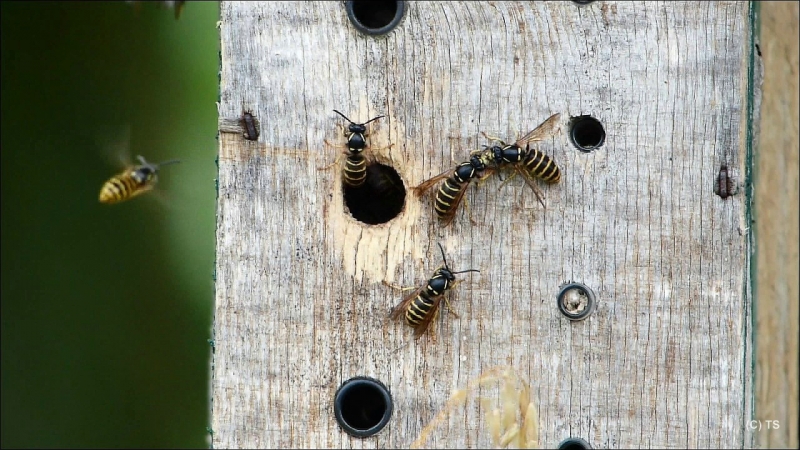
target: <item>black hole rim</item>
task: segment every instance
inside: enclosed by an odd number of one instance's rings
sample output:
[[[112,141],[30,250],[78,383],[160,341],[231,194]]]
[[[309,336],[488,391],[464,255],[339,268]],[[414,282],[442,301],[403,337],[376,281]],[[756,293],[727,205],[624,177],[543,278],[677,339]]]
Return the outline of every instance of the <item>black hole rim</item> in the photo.
[[[588,442],[580,438],[567,438],[560,443],[558,447],[559,450],[569,450],[588,449],[592,449]]]
[[[405,13],[406,7],[405,1],[398,0],[382,1],[349,0],[345,2],[345,6],[348,17],[353,26],[361,33],[373,36],[385,35],[397,27],[402,20]],[[383,26],[374,27],[365,24],[363,20],[359,18],[359,9],[363,7],[374,7],[379,3],[386,5],[393,4],[395,9],[393,17]]]
[[[601,121],[590,115],[582,115],[571,118],[569,136],[572,143],[577,149],[583,152],[588,153],[598,149],[605,143],[606,137],[606,133]]]
[[[586,5],[594,2],[596,0],[572,0],[572,2],[577,4],[580,5]]]
[[[355,187],[343,184],[343,200],[351,216],[356,220],[367,225],[381,225],[389,222],[401,214],[405,208],[405,204],[407,197],[407,191],[404,183],[398,172],[393,167],[380,163],[372,163],[367,166],[367,178],[361,186]]]
[[[556,300],[559,311],[565,316],[572,321],[578,321],[583,320],[590,316],[594,311],[596,307],[596,299],[593,291],[582,283],[573,282],[563,286],[558,293]],[[563,300],[565,295],[573,289],[577,289],[583,292],[589,301],[585,309],[581,312],[577,314],[572,313],[566,309]]]
[[[391,394],[388,388],[380,381],[371,377],[357,376],[347,380],[338,388],[334,397],[334,411],[336,420],[342,430],[352,436],[360,438],[366,438],[374,435],[381,431],[388,423],[391,417],[393,410],[393,403]],[[383,403],[383,412],[379,420],[374,425],[367,427],[357,427],[353,425],[356,420],[348,420],[349,410],[352,407],[344,403],[348,401],[348,396],[356,395],[359,389],[368,391],[369,394],[375,396],[376,400]]]

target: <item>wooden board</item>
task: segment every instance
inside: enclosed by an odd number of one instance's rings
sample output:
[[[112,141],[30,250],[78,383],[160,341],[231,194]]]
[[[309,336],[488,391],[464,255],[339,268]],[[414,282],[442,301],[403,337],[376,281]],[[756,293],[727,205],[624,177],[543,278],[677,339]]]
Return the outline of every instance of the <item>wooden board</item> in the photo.
[[[755,286],[756,309],[756,408],[754,418],[757,431],[757,443],[762,448],[800,448],[799,412],[800,396],[798,381],[799,332],[797,319],[800,314],[798,282],[798,180],[798,128],[800,103],[798,86],[800,5],[796,2],[763,2],[761,6],[761,29],[760,44],[764,73],[763,95],[759,145],[756,163],[757,172],[755,193],[757,278]]]
[[[222,2],[219,184],[212,407],[213,446],[225,448],[408,447],[454,391],[493,366],[508,364],[528,378],[538,403],[539,446],[551,448],[567,437],[583,438],[595,447],[693,448],[752,445],[752,333],[747,169],[752,84],[752,10],[746,2],[596,2],[584,7],[571,2],[410,2],[403,22],[387,36],[366,36],[353,29],[342,2]],[[433,215],[431,195],[419,199],[408,193],[402,214],[384,225],[366,225],[353,219],[343,204],[340,169],[320,170],[343,152],[323,142],[343,143],[336,108],[357,122],[385,113],[371,128],[371,142],[376,160],[397,169],[407,189],[455,164],[486,142],[481,131],[511,140],[560,112],[559,132],[538,146],[564,169],[560,185],[541,185],[547,208],[543,209],[520,176],[503,185],[496,175],[466,193],[468,204],[445,229]],[[402,294],[382,284],[419,285],[442,262],[436,244],[441,242],[454,269],[480,268],[455,288],[450,301],[459,318],[444,313],[436,325],[437,342],[427,335],[414,343],[410,327],[385,319]],[[333,416],[332,399],[341,382],[359,374],[378,378],[390,388],[394,401],[393,417],[383,432],[363,440],[342,433]],[[463,408],[428,439],[426,447],[491,446],[481,413]],[[557,289],[567,280],[583,282],[597,293],[598,310],[585,321],[569,322],[555,308]],[[601,120],[607,135],[604,146],[590,153],[579,152],[569,141],[569,118],[586,114]],[[232,125],[245,108],[261,121],[259,141],[245,141]],[[743,188],[725,200],[714,194],[713,186],[723,162]]]

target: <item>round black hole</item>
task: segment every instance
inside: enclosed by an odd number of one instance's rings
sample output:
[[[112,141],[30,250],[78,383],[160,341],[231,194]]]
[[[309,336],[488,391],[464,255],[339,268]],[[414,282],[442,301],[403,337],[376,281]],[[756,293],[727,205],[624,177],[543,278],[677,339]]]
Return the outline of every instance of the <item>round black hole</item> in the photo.
[[[598,148],[604,143],[605,137],[605,132],[601,123],[593,117],[588,115],[573,117],[570,121],[570,137],[574,145],[580,150],[584,152],[590,152]]]
[[[386,34],[399,24],[403,16],[405,8],[405,1],[396,1],[378,0],[372,1],[356,0],[346,2],[346,10],[349,18],[355,27],[362,33],[373,35],[377,35]]]
[[[594,312],[596,305],[596,299],[592,290],[583,284],[573,282],[563,286],[557,296],[557,305],[561,313],[574,322],[585,319]]]
[[[584,440],[579,438],[568,438],[560,443],[558,449],[561,450],[574,450],[589,449],[593,448]]]
[[[365,181],[361,186],[353,187],[343,184],[344,201],[354,219],[372,225],[385,223],[396,217],[403,209],[406,196],[406,190],[402,180],[396,170],[389,166],[377,163],[367,165],[367,176]]]
[[[386,386],[379,381],[368,377],[354,377],[344,382],[336,392],[334,400],[334,410],[336,419],[342,429],[349,434],[356,437],[369,437],[379,432],[388,422],[392,414],[393,406],[391,395]]]
[[[575,3],[581,5],[592,3],[595,0],[571,0]]]

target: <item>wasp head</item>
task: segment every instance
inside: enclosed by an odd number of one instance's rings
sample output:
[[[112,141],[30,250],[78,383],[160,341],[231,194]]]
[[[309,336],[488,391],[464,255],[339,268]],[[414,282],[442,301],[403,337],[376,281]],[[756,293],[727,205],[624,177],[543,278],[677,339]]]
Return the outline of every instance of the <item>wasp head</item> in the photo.
[[[363,124],[359,124],[351,123],[348,127],[349,132],[355,134],[355,133],[362,134],[366,132],[366,126]]]
[[[481,171],[486,169],[486,165],[485,163],[479,154],[475,154],[470,157],[470,158],[469,162],[471,166],[471,167],[477,171]]]
[[[454,281],[455,279],[454,273],[447,267],[444,267],[439,269],[438,273],[450,282]]]
[[[156,171],[151,166],[147,165],[145,166],[141,166],[137,168],[132,171],[131,176],[137,183],[142,184],[153,180],[156,176]]]

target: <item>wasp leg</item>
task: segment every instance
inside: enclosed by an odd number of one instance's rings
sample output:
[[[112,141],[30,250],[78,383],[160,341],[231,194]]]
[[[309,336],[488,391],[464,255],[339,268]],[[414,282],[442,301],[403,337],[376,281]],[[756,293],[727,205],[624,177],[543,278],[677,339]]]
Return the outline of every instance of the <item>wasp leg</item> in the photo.
[[[464,211],[468,216],[470,221],[473,226],[477,226],[478,224],[472,217],[471,211],[467,197],[465,196],[463,200],[463,204],[465,209]]]
[[[392,143],[387,146],[381,147],[374,147],[370,146],[369,149],[371,151],[380,151],[387,150],[393,147],[394,145],[394,143]]]
[[[437,328],[439,328],[437,325],[439,321],[439,315],[440,311],[438,309],[435,313],[435,315],[431,320],[431,326],[429,330],[429,333],[433,344],[436,344],[438,342],[437,335]]]
[[[335,144],[330,142],[326,139],[324,139],[324,142],[327,146],[335,148],[348,148],[346,144]]]
[[[491,177],[491,174],[487,174],[485,175],[476,177],[478,178],[478,181],[476,183],[477,186],[481,186],[487,179]]]
[[[403,348],[408,346],[413,340],[406,342],[396,348],[389,353],[395,353],[402,349]]]
[[[500,138],[496,136],[489,135],[485,132],[481,132],[482,135],[488,140],[492,141],[496,141],[502,146],[506,146],[507,144]]]
[[[498,188],[498,190],[502,188],[505,184],[516,176],[517,172],[515,170],[509,177],[504,180]]]
[[[387,286],[398,290],[405,291],[411,290],[416,288],[416,286],[404,287],[390,283],[383,279],[382,283]]]
[[[514,173],[522,173],[524,179],[534,192],[538,200],[542,207],[546,209],[542,193],[530,176],[525,172],[522,171],[526,170],[516,165],[515,169],[516,169]]]
[[[460,319],[460,316],[456,313],[455,312],[452,307],[447,296],[445,296],[444,300],[447,306],[448,312],[454,316]],[[454,287],[458,282],[457,280],[452,286]]]
[[[340,160],[343,155],[340,154],[334,161],[334,162],[326,166],[322,167],[318,167],[317,170],[324,170],[328,169],[333,166],[337,164]]]

